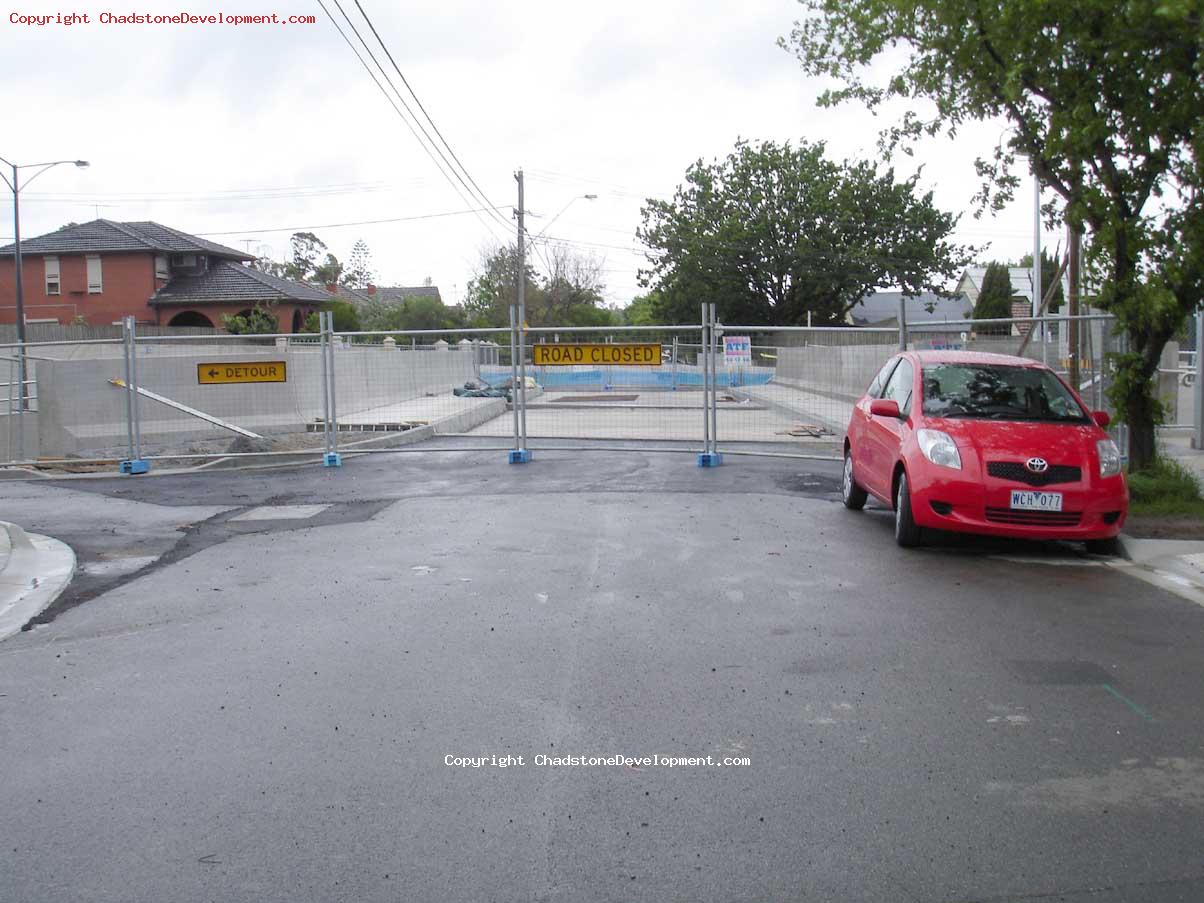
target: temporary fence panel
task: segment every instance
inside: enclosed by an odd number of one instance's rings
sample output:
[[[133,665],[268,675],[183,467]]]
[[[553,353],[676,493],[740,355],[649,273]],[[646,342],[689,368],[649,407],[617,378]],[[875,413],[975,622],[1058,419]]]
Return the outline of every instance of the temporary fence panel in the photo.
[[[847,328],[774,328],[724,325],[721,340],[724,354],[718,362],[717,439],[720,452],[757,452],[828,457],[836,455],[853,404],[886,360],[899,349],[897,329]]]
[[[367,451],[392,449],[437,435],[500,435],[497,447],[507,447],[513,432],[507,413],[511,394],[509,330],[481,329],[475,330],[335,333],[331,339],[339,448],[346,450]],[[499,424],[495,430],[476,431],[488,424]]]
[[[527,387],[525,415],[522,419],[528,448],[551,448],[559,443],[587,440],[696,452],[701,450],[704,414],[702,325],[685,327],[546,327],[529,329],[525,335]],[[497,421],[477,431],[503,435],[507,426]]]
[[[1111,317],[1093,316],[914,324],[901,337],[898,328],[772,328],[713,324],[636,327],[591,327],[334,333],[328,316],[315,336],[143,335],[127,325],[120,339],[78,339],[0,346],[0,458],[9,463],[35,460],[199,460],[236,455],[328,455],[342,451],[419,450],[419,440],[441,435],[470,436],[482,446],[526,454],[527,449],[633,447],[679,451],[838,457],[852,405],[905,337],[908,348],[1002,352],[1045,361],[1078,389],[1088,407],[1109,411],[1115,355],[1126,347]],[[1175,423],[1194,422],[1197,387],[1172,347],[1159,386]],[[515,377],[521,368],[526,370],[526,390]],[[1120,426],[1112,431],[1123,447],[1126,438]]]

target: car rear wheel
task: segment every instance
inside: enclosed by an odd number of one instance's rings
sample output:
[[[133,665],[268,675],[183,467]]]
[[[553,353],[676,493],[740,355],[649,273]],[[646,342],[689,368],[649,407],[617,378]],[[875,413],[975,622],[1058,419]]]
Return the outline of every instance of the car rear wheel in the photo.
[[[921,529],[915,522],[912,515],[909,486],[906,473],[902,472],[899,477],[898,485],[895,502],[895,536],[897,545],[907,548],[919,546],[922,538]]]
[[[844,506],[851,510],[861,510],[867,502],[867,492],[857,484],[854,475],[851,451],[846,451],[844,458],[844,465],[842,479],[842,497]]]

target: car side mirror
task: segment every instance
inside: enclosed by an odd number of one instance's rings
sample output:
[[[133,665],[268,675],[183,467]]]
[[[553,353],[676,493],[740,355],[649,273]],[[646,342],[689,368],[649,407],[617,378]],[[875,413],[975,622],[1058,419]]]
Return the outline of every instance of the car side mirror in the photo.
[[[1105,411],[1101,411],[1097,410],[1092,412],[1092,418],[1094,421],[1100,428],[1105,429],[1110,425],[1111,419],[1109,414]]]
[[[902,416],[897,402],[893,400],[880,399],[871,400],[870,409],[870,415],[898,419]]]

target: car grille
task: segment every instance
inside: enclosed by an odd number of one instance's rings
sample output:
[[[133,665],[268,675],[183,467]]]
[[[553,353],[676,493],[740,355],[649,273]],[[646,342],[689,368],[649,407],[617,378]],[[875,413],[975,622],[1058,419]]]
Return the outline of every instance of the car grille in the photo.
[[[1033,473],[1023,463],[994,461],[987,464],[987,471],[990,476],[1017,482],[1036,487],[1064,483],[1080,482],[1081,478],[1081,470],[1078,466],[1060,465],[1051,465],[1044,473]]]
[[[1079,524],[1082,514],[1077,512],[1032,511],[988,506],[986,510],[986,520],[999,523],[1046,526],[1075,526]]]

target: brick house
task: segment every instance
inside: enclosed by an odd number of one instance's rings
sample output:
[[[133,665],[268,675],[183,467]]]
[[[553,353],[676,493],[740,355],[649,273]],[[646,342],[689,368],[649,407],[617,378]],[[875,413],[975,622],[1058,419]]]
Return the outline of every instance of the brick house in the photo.
[[[253,256],[153,222],[117,222],[100,219],[21,241],[25,322],[86,323],[90,325],[111,325],[132,314],[139,323],[163,326],[221,326],[223,315],[244,313],[259,304],[275,313],[281,332],[299,332],[307,314],[319,308],[328,295],[310,286],[269,275],[245,265]],[[0,323],[16,323],[14,246],[0,247]]]

